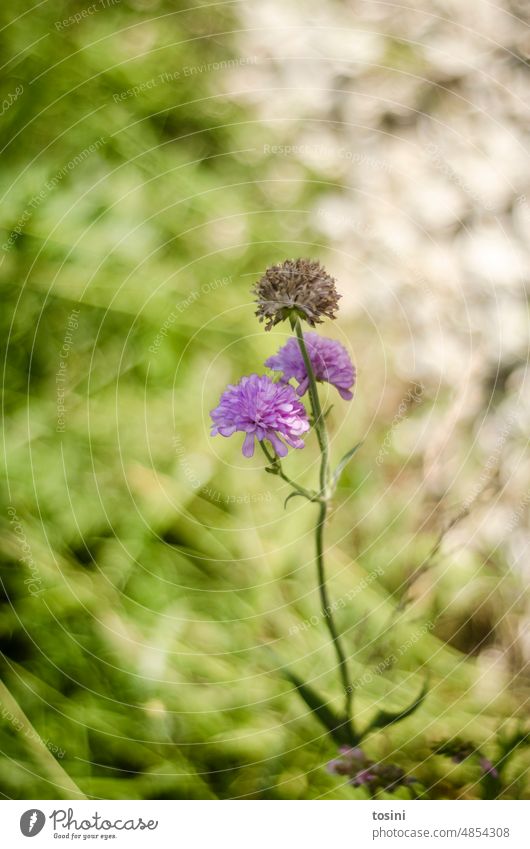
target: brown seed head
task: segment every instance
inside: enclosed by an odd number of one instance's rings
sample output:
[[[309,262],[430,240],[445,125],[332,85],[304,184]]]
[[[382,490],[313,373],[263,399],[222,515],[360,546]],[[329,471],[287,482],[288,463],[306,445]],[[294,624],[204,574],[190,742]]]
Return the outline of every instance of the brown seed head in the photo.
[[[336,289],[335,281],[318,262],[300,258],[295,260],[286,260],[281,264],[271,266],[254,286],[253,292],[256,296],[257,306],[256,314],[260,321],[266,321],[265,329],[269,330],[280,322],[294,316],[302,318],[312,326],[322,322],[324,316],[334,319],[340,296]]]

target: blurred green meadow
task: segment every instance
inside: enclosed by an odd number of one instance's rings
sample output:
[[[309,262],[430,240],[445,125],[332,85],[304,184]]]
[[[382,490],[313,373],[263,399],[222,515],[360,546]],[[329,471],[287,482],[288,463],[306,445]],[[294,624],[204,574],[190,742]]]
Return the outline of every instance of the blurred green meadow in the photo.
[[[243,459],[240,438],[209,437],[209,414],[227,383],[254,371],[287,339],[284,325],[267,334],[255,319],[250,287],[268,265],[296,256],[318,257],[335,277],[344,296],[338,321],[320,329],[345,343],[359,371],[352,404],[324,386],[335,462],[357,441],[364,443],[343,475],[327,534],[330,587],[355,682],[355,711],[363,726],[378,708],[406,706],[428,676],[430,693],[415,715],[365,741],[370,757],[395,762],[421,781],[425,798],[482,798],[481,771],[474,762],[459,764],[431,752],[436,743],[459,735],[494,759],[510,753],[502,777],[503,798],[528,798],[527,699],[527,576],[514,567],[511,543],[527,531],[527,406],[519,406],[526,361],[527,300],[505,282],[494,303],[508,301],[515,319],[487,319],[485,288],[477,272],[464,277],[465,311],[448,262],[441,274],[430,251],[432,233],[450,257],[459,235],[452,223],[433,224],[418,206],[410,252],[424,283],[403,259],[409,247],[397,242],[383,250],[374,229],[385,219],[402,150],[392,147],[391,137],[423,139],[422,120],[437,113],[444,91],[419,91],[417,124],[385,111],[356,115],[338,95],[349,86],[347,71],[340,66],[323,117],[318,96],[293,105],[284,90],[297,87],[269,46],[244,40],[252,26],[237,3],[179,10],[174,3],[130,1],[89,7],[81,2],[2,7],[0,274],[2,293],[4,483],[2,489],[0,660],[0,791],[7,798],[163,799],[168,798],[353,799],[367,796],[324,769],[336,748],[280,671],[285,664],[337,704],[341,701],[335,661],[319,611],[313,557],[314,506],[294,499],[285,510],[286,484],[265,472],[261,456]],[[361,81],[393,90],[396,79],[436,79],[425,53],[400,40],[393,18],[374,23],[384,45]],[[318,471],[315,434],[285,461],[292,475],[312,487]],[[461,346],[454,371],[436,371],[438,338]],[[352,24],[358,3],[330,5],[335,25]],[[362,187],[362,155],[389,165],[369,172],[372,188]],[[475,334],[483,318],[498,346],[492,356]],[[365,215],[362,204],[371,191],[378,194],[382,217]],[[405,201],[388,226],[394,233],[408,214]],[[331,163],[318,145],[341,151]],[[414,311],[422,297],[428,298],[416,326]],[[320,93],[325,84],[312,76],[307,84]],[[279,3],[268,7],[283,25]],[[511,339],[505,358],[502,327]],[[455,204],[455,220],[468,214]],[[446,179],[430,161],[436,180]]]

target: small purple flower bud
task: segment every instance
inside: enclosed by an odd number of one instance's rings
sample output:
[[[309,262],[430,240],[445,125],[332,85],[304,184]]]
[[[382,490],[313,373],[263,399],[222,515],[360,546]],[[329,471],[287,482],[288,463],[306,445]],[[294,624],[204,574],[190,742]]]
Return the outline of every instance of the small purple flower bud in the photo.
[[[481,757],[479,761],[481,768],[485,774],[489,774],[496,779],[500,777],[498,771],[493,764],[489,759],[485,757]]]
[[[326,769],[330,774],[337,775],[348,775],[350,772],[350,766],[344,759],[338,758],[331,761],[326,765]]]
[[[355,776],[353,776],[350,783],[354,786],[360,786],[368,784],[372,782],[376,777],[376,775],[368,769],[360,770]]]

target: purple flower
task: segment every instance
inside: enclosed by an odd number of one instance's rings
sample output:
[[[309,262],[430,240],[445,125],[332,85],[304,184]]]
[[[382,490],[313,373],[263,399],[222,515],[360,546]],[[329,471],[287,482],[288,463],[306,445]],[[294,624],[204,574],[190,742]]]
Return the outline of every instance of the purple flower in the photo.
[[[367,765],[366,757],[363,751],[358,747],[352,747],[344,745],[339,748],[339,757],[330,761],[327,765],[327,771],[332,774],[341,775],[347,775],[351,776],[353,772],[357,772],[362,769]]]
[[[368,769],[360,770],[356,775],[351,778],[351,784],[356,787],[361,786],[365,784],[371,784],[374,780],[376,778],[376,774]]]
[[[228,437],[238,430],[246,433],[242,451],[245,457],[253,457],[255,437],[260,441],[268,440],[279,457],[287,455],[287,448],[279,438],[278,434],[282,436],[286,443],[295,448],[303,448],[302,434],[310,429],[306,411],[290,385],[275,383],[267,376],[253,374],[242,378],[237,385],[229,385],[222,395],[218,407],[211,411],[213,424],[211,434]]]
[[[498,771],[493,764],[488,758],[484,757],[480,757],[479,763],[482,770],[483,770],[484,774],[490,774],[493,778],[498,779],[499,775]]]
[[[355,382],[356,373],[346,349],[338,341],[322,337],[315,333],[304,333],[304,339],[314,373],[317,381],[324,381],[334,385],[345,400],[351,400],[353,396],[351,389]],[[298,382],[297,393],[300,397],[307,391],[309,382],[302,354],[297,339],[293,337],[281,348],[276,355],[269,357],[264,364],[274,370],[283,372],[281,380],[285,383],[294,377]]]
[[[376,763],[368,758],[360,747],[354,747],[342,746],[339,751],[339,756],[327,764],[327,771],[334,775],[349,777],[349,783],[356,787],[367,786],[371,794],[380,790],[392,793],[400,786],[410,786],[418,781],[415,777],[407,775],[403,769],[395,764]]]
[[[330,761],[326,764],[326,768],[327,772],[333,775],[349,775],[350,773],[349,764],[339,757]]]

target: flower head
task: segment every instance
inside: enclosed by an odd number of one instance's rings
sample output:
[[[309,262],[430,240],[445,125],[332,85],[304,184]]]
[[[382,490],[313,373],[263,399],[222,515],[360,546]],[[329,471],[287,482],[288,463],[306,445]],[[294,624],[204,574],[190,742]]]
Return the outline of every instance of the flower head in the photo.
[[[487,757],[482,756],[479,760],[480,767],[485,775],[489,775],[493,778],[498,779],[500,774],[491,761]]]
[[[371,762],[368,761],[364,752],[360,747],[341,746],[339,750],[339,757],[334,759],[327,764],[327,771],[332,774],[341,775],[346,775],[351,776],[361,770],[365,770]]]
[[[347,747],[341,747],[338,757],[327,764],[327,769],[331,774],[348,777],[350,783],[355,787],[368,786],[371,792],[382,790],[391,793],[400,786],[409,786],[417,781],[413,776],[408,776],[402,768],[394,764],[377,763],[369,759],[360,747],[351,748]]]
[[[255,437],[259,441],[268,440],[279,457],[287,455],[287,447],[278,436],[283,438],[287,444],[295,448],[303,448],[304,444],[300,436],[310,429],[306,411],[290,385],[275,383],[267,376],[253,374],[242,378],[237,385],[229,385],[222,395],[218,406],[211,413],[213,423],[211,435],[221,435],[227,437],[238,431],[246,432],[242,453],[247,457],[253,456]]]
[[[319,381],[324,381],[334,385],[345,400],[351,400],[353,396],[350,390],[355,382],[356,374],[355,369],[346,350],[338,341],[322,337],[315,333],[304,333],[304,339],[315,377]],[[307,391],[309,381],[303,357],[297,339],[293,337],[281,348],[276,355],[269,357],[264,364],[274,370],[283,372],[282,381],[286,382],[293,378],[298,381],[297,394],[301,396]]]
[[[341,775],[351,775],[354,770],[365,766],[366,760],[364,753],[359,747],[352,748],[348,746],[341,746],[339,750],[339,757],[332,760],[327,764],[326,769],[330,774]]]
[[[472,757],[478,757],[478,761],[481,769],[484,775],[488,775],[495,779],[499,779],[499,772],[490,759],[484,756],[476,746],[472,743],[457,737],[452,739],[438,744],[434,744],[433,749],[435,753],[447,756],[456,764],[460,764]]]
[[[266,331],[292,315],[306,320],[312,327],[321,322],[324,315],[334,320],[340,296],[336,289],[335,281],[318,262],[307,259],[285,260],[282,264],[271,266],[256,284],[253,290],[258,306],[256,313],[260,321],[266,321]]]

